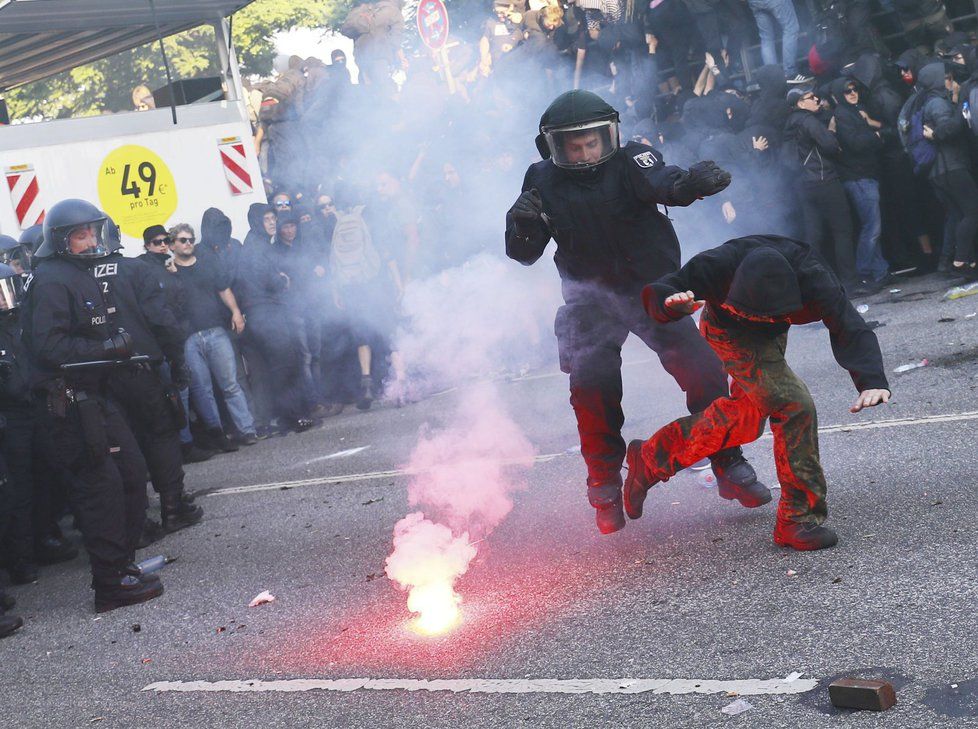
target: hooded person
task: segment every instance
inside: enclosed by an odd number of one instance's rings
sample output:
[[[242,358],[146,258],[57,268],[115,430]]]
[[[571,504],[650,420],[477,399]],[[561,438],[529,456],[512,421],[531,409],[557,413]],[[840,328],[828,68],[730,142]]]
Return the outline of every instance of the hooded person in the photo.
[[[249,206],[247,215],[249,230],[243,242],[245,249],[249,249],[253,247],[268,246],[274,239],[276,231],[276,213],[272,206],[262,203],[254,203]]]
[[[766,125],[771,127],[777,131],[777,136],[769,140],[777,146],[780,142],[790,109],[785,100],[788,89],[788,85],[782,69],[779,65],[767,65],[757,69],[752,79],[758,84],[758,92],[751,105],[750,113],[747,122],[747,126]]]
[[[859,394],[850,410],[854,413],[890,400],[890,393],[877,337],[848,300],[838,279],[817,252],[805,243],[775,236],[753,236],[732,240],[692,257],[681,269],[645,287],[641,295],[646,314],[659,323],[678,321],[703,308],[699,329],[733,380],[730,396],[716,400],[702,412],[683,417],[662,428],[646,441],[632,440],[627,449],[628,478],[624,488],[625,509],[631,519],[641,518],[645,497],[652,486],[665,481],[721,445],[749,443],[761,437],[769,418],[773,435],[776,467],[781,490],[774,535],[775,543],[803,551],[833,547],[839,537],[823,523],[827,517],[826,484],[819,457],[816,408],[810,392],[784,359],[789,326],[820,321],[827,327],[835,360],[849,372]],[[725,484],[717,484],[723,497]]]
[[[201,222],[199,239],[194,250],[194,255],[200,260],[215,264],[229,275],[233,281],[236,271],[241,249],[240,241],[232,238],[232,223],[226,214],[219,209],[213,207],[205,210]]]
[[[967,124],[952,100],[946,85],[947,73],[943,62],[935,62],[921,68],[918,76],[917,93],[908,100],[900,114],[900,135],[918,174],[926,176],[947,214],[945,245],[941,255],[942,263],[949,263],[953,272],[972,278],[978,274],[975,264],[975,237],[978,232],[978,188],[971,172],[971,162]]]
[[[561,94],[542,115],[536,145],[543,158],[527,170],[519,198],[506,215],[506,255],[526,266],[541,258],[552,237],[558,244],[554,259],[560,277],[565,304],[556,313],[555,325],[561,369],[569,375],[571,402],[577,420],[583,456],[588,469],[587,492],[601,533],[611,533],[625,526],[621,497],[621,468],[624,455],[621,365],[620,349],[630,331],[658,354],[664,367],[686,393],[689,412],[698,412],[726,393],[726,382],[718,362],[689,322],[667,328],[645,318],[638,299],[643,284],[679,268],[680,246],[670,221],[656,206],[685,206],[726,189],[731,176],[712,162],[700,162],[687,169],[666,165],[659,150],[632,141],[619,148],[618,112],[598,96],[585,90]],[[759,506],[772,498],[739,451],[718,448],[711,454],[714,472],[745,506]]]

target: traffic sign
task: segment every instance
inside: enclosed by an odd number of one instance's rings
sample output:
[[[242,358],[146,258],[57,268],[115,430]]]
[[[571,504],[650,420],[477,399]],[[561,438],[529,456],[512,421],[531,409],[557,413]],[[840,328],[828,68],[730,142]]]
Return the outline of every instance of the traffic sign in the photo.
[[[417,10],[417,24],[420,36],[423,42],[433,51],[441,50],[446,44],[449,31],[449,21],[448,12],[442,0],[420,0]]]

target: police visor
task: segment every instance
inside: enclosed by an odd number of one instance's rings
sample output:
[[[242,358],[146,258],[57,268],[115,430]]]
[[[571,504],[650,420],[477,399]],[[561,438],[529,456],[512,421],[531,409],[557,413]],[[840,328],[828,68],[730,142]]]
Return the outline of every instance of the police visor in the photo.
[[[18,274],[0,278],[0,312],[7,312],[18,308],[23,291],[23,277]]]
[[[106,218],[68,227],[58,236],[62,241],[62,252],[65,256],[83,259],[104,257],[110,252],[107,237],[108,231]]]
[[[619,138],[618,121],[614,119],[604,119],[542,130],[552,159],[557,166],[566,169],[585,169],[597,166],[609,159],[619,149]]]

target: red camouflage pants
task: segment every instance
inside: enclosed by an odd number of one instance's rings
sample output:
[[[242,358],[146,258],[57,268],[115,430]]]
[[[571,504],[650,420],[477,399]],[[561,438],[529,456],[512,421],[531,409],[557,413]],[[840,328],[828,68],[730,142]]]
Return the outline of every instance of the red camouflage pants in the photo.
[[[708,306],[703,312],[700,324],[701,332],[733,380],[729,397],[718,398],[703,411],[677,420],[662,428],[643,444],[642,457],[654,475],[663,480],[719,450],[755,441],[763,434],[766,419],[771,419],[777,475],[782,487],[777,519],[821,524],[826,518],[826,483],[819,459],[816,408],[806,385],[790,368],[785,360],[786,334],[771,338],[745,328],[730,327],[720,324]]]

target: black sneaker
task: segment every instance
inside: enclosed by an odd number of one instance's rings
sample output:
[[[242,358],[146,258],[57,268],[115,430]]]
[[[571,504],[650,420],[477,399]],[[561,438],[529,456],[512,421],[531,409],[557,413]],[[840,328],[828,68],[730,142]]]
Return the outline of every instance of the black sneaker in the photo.
[[[12,615],[0,615],[0,638],[3,638],[7,637],[15,632],[23,626],[23,620],[20,616]]]
[[[801,551],[813,551],[828,548],[836,545],[838,541],[838,536],[831,528],[813,523],[804,523],[778,520],[774,533],[774,542],[781,546],[789,547]]]
[[[725,500],[736,500],[745,508],[756,508],[772,501],[771,491],[762,483],[758,481],[754,470],[743,456],[739,448],[719,452],[711,457],[712,469],[717,481],[718,495]]]
[[[181,445],[182,460],[184,464],[197,463],[207,461],[216,455],[219,451],[199,448],[192,442]]]
[[[207,431],[209,441],[209,445],[218,450],[224,452],[235,452],[239,450],[239,446],[226,434],[219,428],[215,428]]]
[[[58,563],[70,561],[76,558],[80,551],[66,539],[54,537],[47,537],[35,543],[35,558],[40,565],[52,565]]]
[[[118,608],[142,603],[160,596],[164,591],[161,581],[146,581],[132,575],[125,574],[110,583],[97,583],[95,587],[95,608],[97,613],[104,613]]]
[[[256,444],[259,439],[256,432],[249,432],[247,433],[241,434],[235,439],[238,444],[246,446],[250,446]]]
[[[633,440],[628,445],[626,452],[626,463],[628,474],[624,482],[623,494],[624,510],[630,519],[637,519],[642,516],[645,499],[650,488],[660,481],[650,473],[641,455],[643,440]]]

